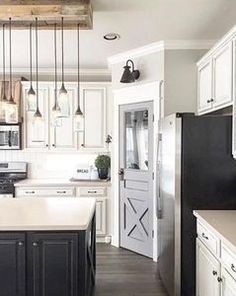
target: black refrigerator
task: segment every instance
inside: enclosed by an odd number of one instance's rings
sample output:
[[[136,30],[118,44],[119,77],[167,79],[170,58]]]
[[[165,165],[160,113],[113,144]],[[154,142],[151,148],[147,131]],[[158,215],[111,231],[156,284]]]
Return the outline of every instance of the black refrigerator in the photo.
[[[161,278],[170,296],[195,296],[196,234],[196,220],[192,213],[194,209],[208,210],[223,209],[236,209],[236,161],[232,156],[232,116],[195,116],[186,112],[185,114],[173,114],[163,119],[161,125],[161,135],[159,145],[159,173],[157,210],[158,222],[158,244],[159,262],[158,267]]]

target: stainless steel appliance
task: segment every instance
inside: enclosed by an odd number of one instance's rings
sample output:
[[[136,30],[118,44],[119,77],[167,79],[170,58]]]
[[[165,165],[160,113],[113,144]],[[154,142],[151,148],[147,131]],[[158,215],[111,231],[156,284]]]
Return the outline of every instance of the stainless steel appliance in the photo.
[[[161,124],[162,128],[160,140],[160,163],[159,200],[157,212],[158,216],[159,252],[159,269],[162,280],[170,296],[195,296],[195,245],[196,221],[192,213],[193,209],[198,209],[202,210],[209,209],[236,209],[236,162],[232,156],[232,116],[203,116],[199,117],[192,114],[175,114],[164,118]]]
[[[0,150],[20,150],[21,148],[21,125],[20,123],[16,124],[9,124],[1,123],[0,126]]]
[[[16,182],[27,178],[27,163],[23,162],[0,162],[0,198],[7,197],[14,197],[15,193],[14,183]]]

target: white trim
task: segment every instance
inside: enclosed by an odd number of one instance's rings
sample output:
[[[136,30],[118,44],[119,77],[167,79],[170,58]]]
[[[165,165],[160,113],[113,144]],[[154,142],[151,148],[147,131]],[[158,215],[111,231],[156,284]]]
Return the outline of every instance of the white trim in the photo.
[[[228,32],[216,43],[213,46],[197,63],[197,67],[198,66],[205,62],[205,60],[212,56],[218,49],[222,47],[227,43],[233,40],[236,36],[236,25]]]
[[[122,62],[128,59],[129,58],[136,58],[142,56],[147,55],[161,51],[166,50],[181,50],[187,49],[191,50],[198,49],[209,49],[215,42],[215,40],[164,40],[166,41],[163,40],[156,42],[134,49],[112,56],[107,59],[109,67],[114,64]]]
[[[108,69],[81,69],[80,72],[81,76],[111,76],[111,71]],[[13,68],[13,74],[20,74],[21,76],[28,75],[29,75],[29,68],[25,67],[19,68]],[[54,68],[46,67],[42,67],[40,68],[39,69],[39,74],[42,75],[54,75]],[[65,75],[72,76],[76,76],[77,74],[77,68],[65,68]],[[6,72],[9,73],[9,68],[6,68]],[[3,70],[1,66],[0,69],[1,72]]]
[[[159,102],[159,89],[160,81],[155,82],[147,83],[115,90],[113,91],[114,97],[113,122],[113,126],[112,165],[112,183],[113,197],[111,200],[111,205],[113,221],[112,222],[113,227],[112,240],[111,244],[117,247],[121,246],[120,245],[119,236],[119,223],[120,225],[119,216],[119,177],[118,173],[119,167],[119,106],[125,104],[149,101],[153,101],[155,118],[154,125],[154,147],[153,152],[154,150],[153,162],[156,163],[157,159],[156,150],[157,152],[157,142],[156,140],[158,132]],[[153,260],[157,261],[158,252],[157,247],[157,229],[156,206],[156,193],[157,171],[156,165],[154,165],[153,196],[153,228],[154,232],[153,249]]]

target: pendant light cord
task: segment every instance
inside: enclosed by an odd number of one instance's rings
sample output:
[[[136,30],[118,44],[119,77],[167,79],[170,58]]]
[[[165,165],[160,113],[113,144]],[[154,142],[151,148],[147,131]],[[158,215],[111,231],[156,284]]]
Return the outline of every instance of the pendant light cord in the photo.
[[[38,80],[38,20],[39,19],[35,18],[35,33],[36,55],[36,95],[37,111],[39,107],[39,97]]]
[[[30,88],[32,88],[32,81],[33,77],[32,72],[32,24],[30,24]]]
[[[78,82],[78,107],[80,107],[80,26],[78,22],[77,27],[77,31],[78,45],[78,49],[77,47],[78,53],[78,62],[77,60],[78,64],[77,66],[78,74],[77,72],[78,76],[77,78]]]
[[[9,18],[9,55],[10,77],[10,101],[13,97],[12,82],[12,38],[11,33],[12,35],[12,29],[11,18]]]
[[[3,24],[3,97],[5,100],[6,96],[6,72],[5,57],[5,24]]]
[[[62,84],[64,84],[64,19],[62,16],[61,23],[61,33],[62,45],[61,43],[62,49]]]
[[[54,27],[54,49],[55,65],[55,107],[57,103],[57,25],[55,22]]]

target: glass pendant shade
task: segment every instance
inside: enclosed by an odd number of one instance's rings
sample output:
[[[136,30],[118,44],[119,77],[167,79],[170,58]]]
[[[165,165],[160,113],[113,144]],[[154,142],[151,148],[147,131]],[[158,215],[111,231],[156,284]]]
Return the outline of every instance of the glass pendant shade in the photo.
[[[62,102],[67,100],[68,98],[68,93],[65,87],[64,83],[63,83],[59,91],[59,100]]]
[[[28,105],[31,106],[35,105],[36,99],[36,93],[33,88],[32,86],[31,86],[28,92]]]
[[[33,119],[33,123],[38,124],[36,123],[40,123],[44,120],[43,119],[41,112],[40,113],[39,108],[37,108],[35,113],[34,114]]]

